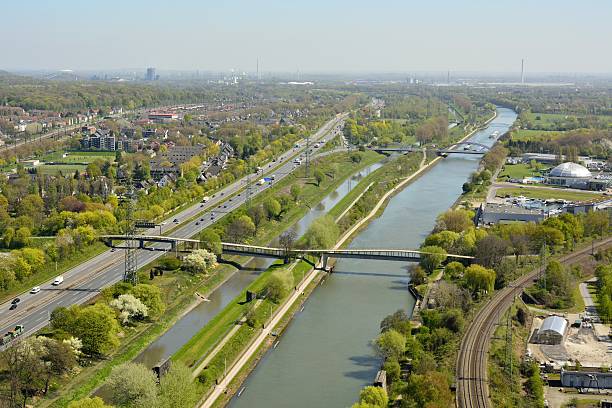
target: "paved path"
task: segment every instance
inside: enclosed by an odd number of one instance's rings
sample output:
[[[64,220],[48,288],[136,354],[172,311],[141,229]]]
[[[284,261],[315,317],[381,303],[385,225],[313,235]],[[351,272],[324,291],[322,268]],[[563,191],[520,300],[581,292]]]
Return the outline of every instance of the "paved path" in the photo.
[[[588,289],[588,285],[596,281],[596,278],[593,278],[585,282],[580,283],[579,287],[581,295],[584,301],[586,311],[593,316],[598,316],[596,305]]]

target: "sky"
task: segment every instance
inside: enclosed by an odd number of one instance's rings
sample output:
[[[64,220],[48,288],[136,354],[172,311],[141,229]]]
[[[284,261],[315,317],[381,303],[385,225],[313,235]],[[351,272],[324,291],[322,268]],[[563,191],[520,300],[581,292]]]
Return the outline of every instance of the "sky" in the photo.
[[[454,0],[368,0],[249,0],[103,0],[0,0],[0,56],[0,69],[10,70],[39,69],[108,70],[125,68],[143,70],[149,65],[161,70],[241,71],[254,72],[259,58],[260,72],[391,72],[403,73],[429,71],[444,72],[518,72],[524,57],[527,72],[578,73],[612,73],[612,1],[604,0]]]

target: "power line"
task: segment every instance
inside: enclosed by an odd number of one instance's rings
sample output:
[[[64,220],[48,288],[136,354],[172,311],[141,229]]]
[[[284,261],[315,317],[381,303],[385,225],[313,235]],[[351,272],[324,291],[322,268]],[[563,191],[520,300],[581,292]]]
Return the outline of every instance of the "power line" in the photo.
[[[136,234],[136,229],[134,217],[134,188],[131,176],[128,176],[126,185],[127,189],[124,201],[126,208],[125,252],[125,264],[123,281],[136,285],[138,282],[137,269],[137,244],[134,238]]]

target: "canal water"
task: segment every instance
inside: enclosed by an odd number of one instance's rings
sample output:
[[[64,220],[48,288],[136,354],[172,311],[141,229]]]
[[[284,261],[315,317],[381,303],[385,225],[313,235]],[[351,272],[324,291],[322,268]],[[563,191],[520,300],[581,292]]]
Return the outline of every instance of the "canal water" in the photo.
[[[202,302],[184,316],[171,328],[140,354],[135,360],[150,368],[171,356],[243,291],[259,274],[267,269],[274,261],[273,259],[253,258],[243,270],[237,272],[216,290],[209,295],[209,302]],[[308,229],[312,221],[326,213],[332,208],[350,191],[358,184],[361,179],[383,165],[379,163],[375,163],[350,176],[340,186],[312,208],[294,227],[299,237]]]
[[[336,264],[334,272],[309,298],[303,311],[297,314],[275,348],[267,353],[246,381],[240,397],[235,397],[229,405],[235,408],[252,407],[348,407],[357,399],[361,388],[372,383],[381,361],[375,354],[370,341],[379,334],[379,323],[387,315],[399,309],[411,311],[415,302],[407,290],[409,265],[400,262],[347,259],[340,259]],[[477,169],[480,156],[452,154],[398,194],[390,201],[382,216],[375,220],[352,241],[350,248],[417,248],[434,226],[437,215],[449,208],[461,193],[463,184],[472,172]],[[491,146],[495,141],[488,136],[497,129],[501,135],[510,127],[517,116],[511,109],[498,108],[498,115],[485,130],[478,132],[469,140]]]

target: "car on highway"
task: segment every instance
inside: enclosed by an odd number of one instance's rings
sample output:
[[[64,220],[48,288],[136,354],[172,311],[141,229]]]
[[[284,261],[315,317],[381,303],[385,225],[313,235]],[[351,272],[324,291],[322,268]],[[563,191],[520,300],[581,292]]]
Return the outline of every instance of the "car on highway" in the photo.
[[[178,219],[174,219],[173,222],[175,223],[179,223],[179,220]]]
[[[41,288],[38,286],[36,286],[32,288],[30,292],[32,294],[36,294],[40,292]]]
[[[12,300],[11,303],[14,304],[18,304],[20,302],[20,298],[16,298]]]
[[[61,276],[56,277],[52,284],[55,286],[62,284],[64,280],[64,277],[60,275]]]
[[[223,208],[227,208],[227,205],[224,205]]]
[[[198,220],[195,224],[196,226],[200,225],[200,223]]]
[[[18,304],[14,303],[12,303],[9,308],[9,310],[13,310],[17,308]]]

